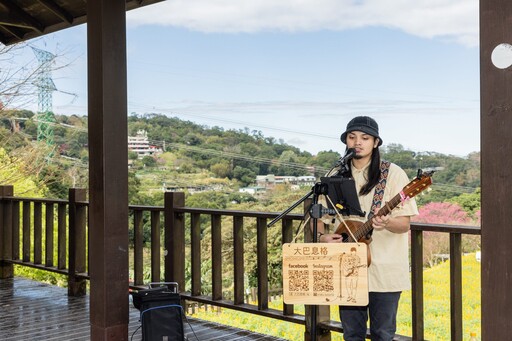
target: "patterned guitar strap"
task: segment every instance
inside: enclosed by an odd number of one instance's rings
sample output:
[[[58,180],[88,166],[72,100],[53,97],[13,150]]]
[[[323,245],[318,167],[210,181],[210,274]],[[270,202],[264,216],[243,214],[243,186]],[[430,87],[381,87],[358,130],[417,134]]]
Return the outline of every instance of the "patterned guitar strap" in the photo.
[[[370,212],[368,216],[368,221],[373,217],[375,209],[379,209],[381,206],[387,181],[388,173],[389,175],[390,162],[382,160],[380,167],[380,178],[378,183],[375,187],[374,195]],[[365,237],[370,240],[373,230],[368,233],[369,234]]]

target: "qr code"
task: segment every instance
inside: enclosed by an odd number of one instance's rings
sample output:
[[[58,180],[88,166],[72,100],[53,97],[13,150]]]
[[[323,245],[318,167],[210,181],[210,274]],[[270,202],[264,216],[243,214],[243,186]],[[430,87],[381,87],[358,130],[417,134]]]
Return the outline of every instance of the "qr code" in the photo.
[[[329,292],[334,290],[334,284],[333,280],[334,276],[334,271],[332,270],[314,270],[313,273],[313,290],[316,292]]]
[[[308,291],[309,289],[309,270],[289,270],[289,291]]]

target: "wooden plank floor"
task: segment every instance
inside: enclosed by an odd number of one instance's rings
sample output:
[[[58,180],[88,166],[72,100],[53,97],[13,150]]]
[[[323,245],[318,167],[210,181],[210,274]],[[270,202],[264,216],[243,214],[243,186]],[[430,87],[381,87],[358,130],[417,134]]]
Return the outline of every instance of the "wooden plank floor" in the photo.
[[[32,340],[53,340],[57,341],[80,340],[90,340],[89,311],[89,297],[67,297],[67,289],[21,278],[0,280],[0,340],[5,341]],[[284,339],[268,336],[197,319],[189,318],[190,326],[185,322],[185,332],[189,341],[224,340],[249,341],[253,340],[264,341],[279,341]],[[140,341],[142,337],[139,320],[139,311],[130,304],[129,323],[129,340]]]

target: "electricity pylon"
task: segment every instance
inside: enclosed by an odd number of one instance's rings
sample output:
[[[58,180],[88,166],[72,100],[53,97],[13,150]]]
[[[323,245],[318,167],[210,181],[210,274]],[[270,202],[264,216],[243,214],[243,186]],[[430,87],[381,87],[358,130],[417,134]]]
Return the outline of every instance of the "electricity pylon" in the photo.
[[[53,128],[55,121],[55,119],[52,108],[52,93],[57,90],[55,85],[51,77],[52,63],[55,57],[52,53],[32,47],[32,49],[36,56],[40,64],[38,74],[35,82],[34,83],[38,88],[38,113],[36,116],[37,120],[37,141],[45,141],[48,146],[50,146],[53,154],[54,139]]]

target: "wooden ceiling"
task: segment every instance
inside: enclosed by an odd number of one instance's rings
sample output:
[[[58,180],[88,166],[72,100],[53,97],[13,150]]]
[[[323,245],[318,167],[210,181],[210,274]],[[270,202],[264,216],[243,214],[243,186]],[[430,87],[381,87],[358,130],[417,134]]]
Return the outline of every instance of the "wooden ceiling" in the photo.
[[[74,26],[87,22],[87,0],[0,0],[0,43],[7,45],[16,43]],[[126,10],[129,10],[162,1],[163,0],[126,0]]]

